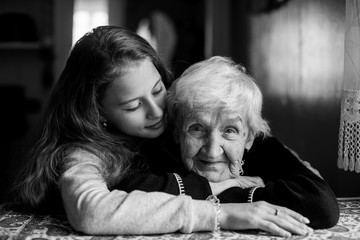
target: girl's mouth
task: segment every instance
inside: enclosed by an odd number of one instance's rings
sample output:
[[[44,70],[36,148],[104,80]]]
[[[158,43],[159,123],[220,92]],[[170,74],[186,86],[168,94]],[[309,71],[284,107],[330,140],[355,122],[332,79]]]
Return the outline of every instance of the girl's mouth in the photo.
[[[147,128],[154,129],[158,129],[162,127],[163,125],[163,119],[161,119],[161,120],[154,124],[146,127]]]

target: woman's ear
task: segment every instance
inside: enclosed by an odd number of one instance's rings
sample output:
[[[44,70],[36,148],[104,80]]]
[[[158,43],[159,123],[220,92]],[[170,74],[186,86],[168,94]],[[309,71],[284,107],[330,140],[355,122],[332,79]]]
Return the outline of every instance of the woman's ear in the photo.
[[[255,138],[254,134],[252,134],[249,130],[249,133],[247,137],[246,143],[245,144],[245,148],[248,150],[250,150],[253,144]]]

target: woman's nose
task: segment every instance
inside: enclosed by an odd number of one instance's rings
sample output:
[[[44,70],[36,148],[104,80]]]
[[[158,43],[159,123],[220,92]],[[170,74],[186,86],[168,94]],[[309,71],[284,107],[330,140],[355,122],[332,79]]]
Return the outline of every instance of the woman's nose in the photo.
[[[212,158],[214,159],[218,157],[223,154],[224,150],[223,149],[221,137],[216,134],[210,134],[212,135],[208,136],[206,143],[203,148],[205,150],[203,150],[207,158]]]

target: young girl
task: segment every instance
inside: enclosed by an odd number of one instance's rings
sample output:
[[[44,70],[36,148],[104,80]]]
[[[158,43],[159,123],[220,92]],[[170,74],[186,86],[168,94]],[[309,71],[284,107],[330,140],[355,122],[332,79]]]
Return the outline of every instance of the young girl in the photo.
[[[64,69],[53,91],[38,140],[34,147],[18,185],[18,195],[21,202],[38,209],[61,211],[63,207],[71,225],[77,230],[90,234],[145,234],[175,232],[212,231],[216,229],[235,229],[258,228],[283,236],[288,236],[292,233],[305,234],[306,218],[286,208],[269,204],[224,204],[220,205],[214,196],[208,201],[196,200],[187,195],[174,195],[158,192],[133,191],[129,193],[113,188],[143,164],[137,153],[142,139],[153,139],[159,137],[165,130],[164,116],[166,87],[169,80],[169,75],[156,53],[146,41],[134,33],[119,27],[103,26],[95,29],[80,39],[75,45],[71,52]],[[253,223],[247,220],[249,215],[260,209],[260,216]],[[182,178],[176,174],[172,176],[181,189]],[[274,209],[280,209],[287,214],[274,217]],[[196,180],[205,181],[199,176],[191,176]]]

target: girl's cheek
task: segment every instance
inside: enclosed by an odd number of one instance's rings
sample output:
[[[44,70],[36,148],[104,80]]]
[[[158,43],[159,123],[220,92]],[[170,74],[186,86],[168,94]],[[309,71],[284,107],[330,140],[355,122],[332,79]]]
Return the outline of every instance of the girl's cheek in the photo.
[[[166,94],[165,93],[166,93],[164,90],[164,94],[160,97],[160,99],[159,106],[164,110],[166,106],[166,102],[165,98]]]

